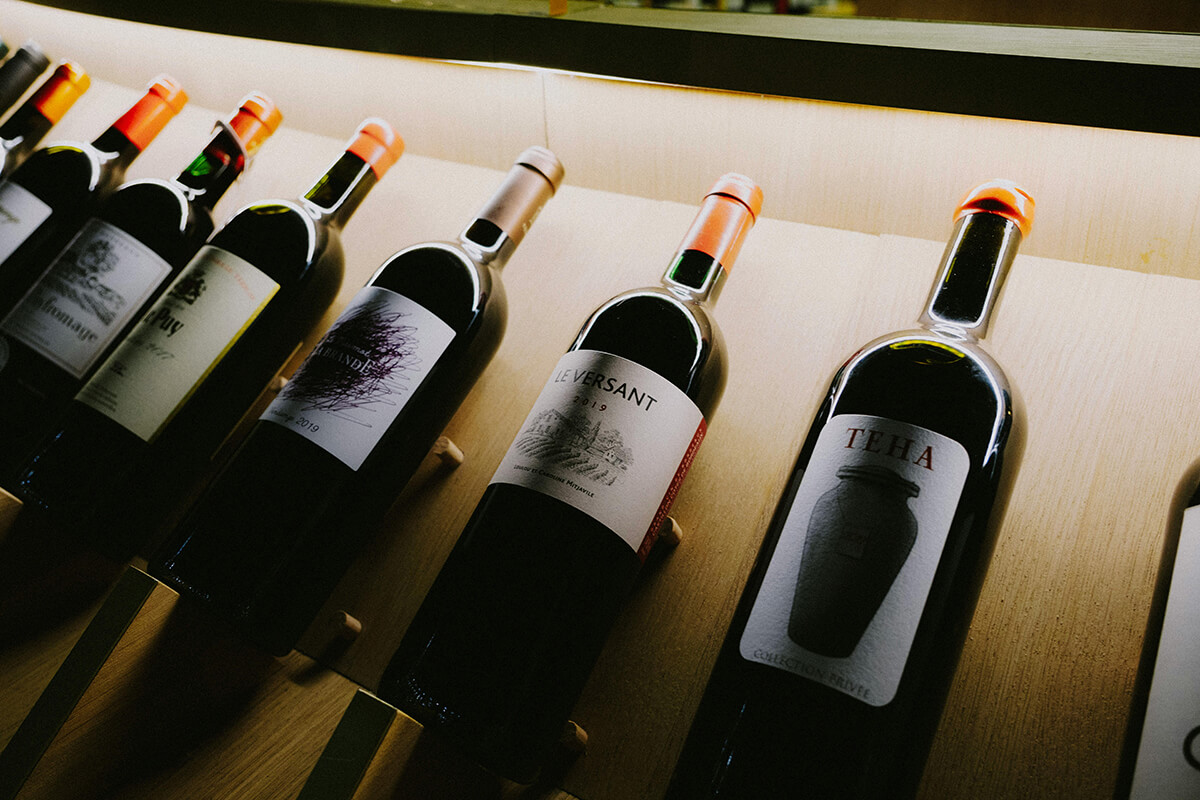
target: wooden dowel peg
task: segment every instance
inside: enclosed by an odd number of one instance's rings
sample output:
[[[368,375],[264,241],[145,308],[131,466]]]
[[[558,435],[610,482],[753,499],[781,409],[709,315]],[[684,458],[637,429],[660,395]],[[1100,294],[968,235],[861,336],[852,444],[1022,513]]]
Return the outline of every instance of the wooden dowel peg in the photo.
[[[664,521],[660,528],[658,538],[665,546],[673,549],[679,545],[683,536],[683,532],[681,527],[672,517],[668,516]]]
[[[334,625],[337,631],[337,637],[345,641],[353,641],[362,633],[362,623],[355,617],[344,611],[338,611],[334,616]]]
[[[446,465],[452,468],[456,468],[464,462],[465,457],[461,449],[456,445],[447,436],[440,436],[436,441],[430,453],[437,457]]]
[[[572,754],[579,755],[586,753],[588,738],[588,734],[583,728],[573,721],[568,720],[564,725],[560,738],[560,743],[563,748]]]
[[[288,379],[281,375],[276,375],[267,386],[267,393],[276,394],[280,393],[287,383]]]

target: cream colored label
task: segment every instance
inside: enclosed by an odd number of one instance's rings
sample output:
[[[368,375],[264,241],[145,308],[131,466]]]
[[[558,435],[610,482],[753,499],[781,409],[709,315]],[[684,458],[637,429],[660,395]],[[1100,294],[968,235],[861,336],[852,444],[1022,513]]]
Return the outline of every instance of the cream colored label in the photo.
[[[705,432],[704,416],[684,392],[655,372],[627,359],[598,351],[578,350],[563,355],[491,481],[528,487],[566,502],[607,526],[644,557]]]
[[[0,326],[2,330],[77,378],[81,378],[169,274],[170,266],[148,247],[124,231],[104,221],[91,219]]]
[[[10,181],[0,183],[0,262],[6,260],[51,214],[52,210],[45,202],[23,187]]]
[[[838,415],[821,430],[740,641],[740,654],[748,660],[773,666],[832,687],[873,706],[884,706],[894,698],[970,467],[969,455],[959,443],[933,431],[883,418],[864,415]]]
[[[1200,507],[1191,507],[1184,515],[1148,700],[1130,796],[1131,800],[1193,800],[1200,797],[1200,631]]]
[[[200,251],[77,395],[76,399],[102,413],[146,441],[151,441],[175,414],[271,300],[280,286],[244,259],[219,248],[207,245]]]

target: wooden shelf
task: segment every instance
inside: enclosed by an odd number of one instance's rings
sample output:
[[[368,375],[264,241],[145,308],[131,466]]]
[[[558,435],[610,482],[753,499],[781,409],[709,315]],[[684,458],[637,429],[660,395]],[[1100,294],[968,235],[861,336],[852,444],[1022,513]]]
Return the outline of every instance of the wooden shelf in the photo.
[[[554,764],[536,785],[525,787],[498,778],[471,763],[407,716],[368,692],[360,690],[352,699],[325,748],[311,771],[297,800],[422,800],[426,798],[485,797],[500,800],[579,800],[573,796],[553,788],[553,782],[575,754],[564,752],[560,763]]]
[[[295,797],[299,800],[360,800],[408,798],[491,797],[506,800],[577,800],[546,783],[522,788],[476,767],[402,713],[298,653],[275,660],[231,638],[226,631],[187,606],[172,590],[132,566],[122,574],[0,756],[0,799],[205,796]]]
[[[186,608],[177,608],[178,595],[132,567],[119,580],[0,757],[0,797],[67,798],[202,796],[295,797],[354,689],[348,681],[299,654],[276,660],[236,641]]]
[[[330,162],[362,117],[385,116],[406,136],[408,152],[366,201],[346,231],[347,278],[325,325],[388,255],[416,241],[452,238],[490,193],[515,155],[531,143],[550,146],[566,164],[566,180],[505,271],[510,325],[499,353],[446,432],[469,456],[460,468],[446,472],[427,459],[303,640],[300,654],[265,664],[255,697],[193,736],[185,759],[158,757],[141,773],[126,755],[102,762],[65,740],[35,785],[70,796],[71,764],[85,763],[124,796],[195,797],[214,785],[260,797],[295,798],[359,686],[371,691],[533,400],[588,312],[618,291],[656,282],[692,218],[695,203],[716,175],[736,169],[763,183],[766,215],[750,235],[715,312],[729,347],[731,382],[673,512],[688,534],[676,551],[650,559],[573,715],[590,733],[588,753],[563,772],[555,790],[590,800],[659,797],[666,784],[735,604],[800,443],[832,372],[860,343],[912,324],[929,289],[959,195],[980,180],[1004,175],[1022,182],[1040,203],[1034,232],[1014,267],[985,347],[1006,369],[1024,401],[1027,447],[923,783],[923,798],[1109,798],[1174,483],[1200,451],[1200,430],[1186,424],[1200,401],[1200,325],[1200,138],[1029,123],[650,85],[568,74],[421,60],[162,29],[0,0],[0,25],[6,38],[36,37],[52,55],[79,59],[93,74],[93,88],[61,123],[53,138],[92,138],[164,68],[181,80],[193,101],[131,169],[131,177],[174,175],[204,143],[213,124],[250,88],[270,93],[284,110],[284,125],[218,209],[219,216],[261,197],[293,197]],[[0,569],[28,577],[16,592],[28,622],[22,637],[0,640],[0,669],[20,679],[0,689],[0,734],[9,737],[74,644],[117,573],[96,563],[70,570],[29,542]],[[363,623],[361,636],[331,651],[328,618],[343,610]],[[162,653],[160,681],[176,666]],[[141,730],[119,714],[108,721]],[[283,731],[296,743],[273,746]]]

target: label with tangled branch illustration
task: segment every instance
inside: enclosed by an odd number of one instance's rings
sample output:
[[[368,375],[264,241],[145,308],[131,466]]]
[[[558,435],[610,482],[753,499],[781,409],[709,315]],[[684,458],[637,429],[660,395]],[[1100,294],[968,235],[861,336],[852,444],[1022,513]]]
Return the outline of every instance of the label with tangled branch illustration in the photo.
[[[454,330],[434,314],[408,298],[380,287],[364,286],[260,418],[288,428],[313,442],[357,471],[454,338]]]
[[[169,273],[171,267],[150,248],[124,231],[104,221],[92,218],[3,323],[3,330],[77,378],[82,377]]]
[[[521,485],[562,500],[595,518],[644,555],[682,480],[706,427],[702,414],[686,394],[658,374],[625,358],[597,351],[581,350],[564,354],[498,468],[491,482]]]

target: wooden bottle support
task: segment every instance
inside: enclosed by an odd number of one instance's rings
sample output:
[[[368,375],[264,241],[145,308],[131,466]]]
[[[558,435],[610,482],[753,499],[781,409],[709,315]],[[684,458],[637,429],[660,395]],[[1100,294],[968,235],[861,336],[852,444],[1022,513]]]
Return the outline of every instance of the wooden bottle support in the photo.
[[[337,629],[337,637],[345,641],[353,641],[362,633],[363,627],[361,622],[355,617],[344,611],[337,611],[334,616],[334,622]]]
[[[683,536],[683,529],[673,517],[668,516],[664,521],[659,531],[658,540],[662,545],[673,549],[681,543]]]
[[[0,800],[97,800],[110,796],[158,794],[156,780],[169,781],[171,797],[223,796],[235,784],[244,796],[295,797],[312,800],[454,797],[466,800],[578,800],[552,787],[561,773],[552,764],[543,783],[527,788],[493,776],[423,729],[421,725],[346,679],[297,652],[278,660],[255,650],[181,600],[176,593],[139,569],[127,568],[0,756]],[[587,735],[574,723],[566,724],[558,761],[567,764],[585,750]],[[362,625],[342,611],[341,624],[348,633]]]
[[[430,452],[435,456],[441,460],[443,464],[451,468],[456,468],[464,463],[465,457],[461,449],[451,440],[447,437],[443,435],[437,439]]]
[[[427,733],[420,724],[366,690],[359,690],[350,702],[307,779],[297,800],[392,800],[396,798],[487,798],[495,800],[577,800],[575,796],[547,785],[557,775],[552,764],[542,782],[527,787],[504,780],[475,765],[434,734]],[[567,722],[560,743],[560,760],[572,760],[586,749],[587,734],[575,722]]]
[[[141,640],[145,625],[133,625],[158,585],[153,579],[137,570],[129,569],[119,580],[4,750],[0,754],[0,800],[15,798],[59,735],[64,724],[92,685],[111,654],[128,634]]]
[[[297,652],[277,660],[244,644],[186,604],[171,589],[132,566],[126,569],[0,756],[0,800],[91,800],[130,793],[181,797],[222,796],[230,791],[230,775],[236,775],[238,791],[250,796],[296,796],[317,752],[334,729],[339,714],[358,687]],[[220,778],[206,766],[221,762]]]

